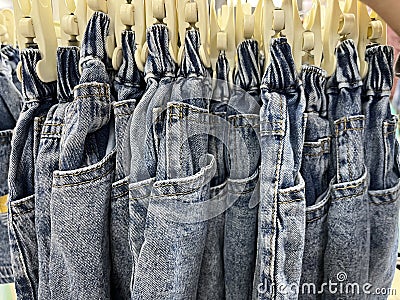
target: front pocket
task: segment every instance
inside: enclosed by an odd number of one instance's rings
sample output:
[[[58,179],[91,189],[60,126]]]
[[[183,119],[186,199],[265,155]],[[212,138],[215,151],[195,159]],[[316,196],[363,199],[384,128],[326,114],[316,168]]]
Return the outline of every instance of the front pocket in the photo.
[[[369,282],[377,288],[390,288],[394,275],[398,253],[399,219],[399,215],[400,203],[399,199],[400,195],[400,180],[398,184],[389,189],[378,191],[368,191],[370,208],[369,212],[370,224],[370,246]]]
[[[277,237],[276,243],[275,272],[276,293],[277,299],[298,299],[298,292],[291,287],[299,287],[301,275],[303,252],[304,252],[306,219],[305,211],[306,207],[305,198],[305,184],[303,178],[298,174],[296,186],[278,190],[277,215],[276,233]]]
[[[146,225],[144,236],[145,240],[141,248],[137,267],[135,271],[134,286],[132,292],[132,299],[195,299],[200,275],[200,270],[207,234],[207,221],[212,217],[214,201],[210,201],[210,182],[214,175],[216,170],[215,160],[212,156],[208,155],[207,165],[194,175],[183,178],[159,181],[154,183],[150,202],[148,207]]]
[[[51,235],[49,287],[52,294],[67,299],[110,299],[110,263],[109,240],[109,222],[111,190],[115,169],[115,151],[113,151],[96,164],[83,168],[70,171],[54,171],[53,176],[53,184],[50,210],[51,218]]]
[[[18,299],[28,300],[37,299],[38,281],[38,262],[37,243],[35,227],[35,199],[34,195],[32,195],[22,199],[9,202],[9,223],[10,245],[12,264],[15,280],[15,285]]]

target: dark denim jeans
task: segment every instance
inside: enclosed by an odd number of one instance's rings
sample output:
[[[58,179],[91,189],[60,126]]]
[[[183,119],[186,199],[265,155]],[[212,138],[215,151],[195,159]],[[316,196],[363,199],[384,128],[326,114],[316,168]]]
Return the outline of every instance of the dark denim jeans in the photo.
[[[38,254],[35,221],[35,204],[34,169],[37,153],[37,146],[40,139],[40,125],[52,105],[56,103],[56,82],[46,83],[40,81],[35,70],[36,65],[40,58],[40,52],[35,49],[26,49],[21,52],[22,69],[24,105],[14,131],[10,158],[9,181],[9,227],[11,254],[17,294],[18,299],[38,299]]]
[[[289,288],[294,285],[300,285],[301,267],[304,247],[305,233],[305,187],[300,171],[306,117],[304,113],[305,109],[305,101],[303,88],[299,80],[293,60],[290,47],[285,38],[280,38],[272,40],[271,47],[271,63],[264,76],[261,87],[261,97],[263,104],[260,112],[261,164],[260,211],[258,251],[255,279],[255,296],[259,299],[297,299],[298,295]]]
[[[38,299],[51,299],[50,291],[49,278],[50,271],[49,264],[51,243],[50,239],[51,235],[51,222],[50,207],[53,177],[53,172],[59,169],[60,148],[61,136],[64,125],[64,115],[67,107],[73,98],[73,89],[79,82],[79,71],[78,67],[79,55],[79,49],[75,47],[61,47],[57,50],[58,72],[58,77],[57,86],[59,103],[51,108],[48,113],[42,128],[35,168],[35,219],[38,250],[39,272],[39,282]]]

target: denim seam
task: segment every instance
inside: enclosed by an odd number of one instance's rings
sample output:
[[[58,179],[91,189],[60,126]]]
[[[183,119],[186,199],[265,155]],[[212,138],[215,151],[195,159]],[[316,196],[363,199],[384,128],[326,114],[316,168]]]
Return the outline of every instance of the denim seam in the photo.
[[[35,211],[35,208],[31,208],[31,209],[26,210],[22,212],[13,212],[14,217],[15,216],[19,216],[24,215],[33,211]]]
[[[325,154],[330,154],[330,152],[328,151],[323,151],[319,152],[315,154],[313,154],[303,153],[304,156],[311,157],[321,157]]]
[[[400,192],[398,191],[400,190],[395,190],[395,191],[383,193],[384,194],[370,194],[370,193],[368,194],[372,197],[382,197],[392,195]]]
[[[131,113],[118,113],[114,115],[117,117],[120,116],[129,116],[133,114]]]
[[[110,170],[105,173],[98,176],[89,180],[83,181],[82,181],[75,183],[59,185],[53,184],[54,189],[55,188],[66,187],[71,187],[85,184],[96,181],[112,173],[114,170],[112,167]]]
[[[110,197],[113,199],[117,199],[124,196],[129,194],[129,191],[126,192],[122,193],[121,193],[117,195]]]
[[[293,189],[286,191],[278,191],[280,195],[281,194],[283,195],[295,193],[297,192],[301,192],[304,191],[305,187],[306,186],[302,185],[303,186],[298,189]]]
[[[69,174],[54,174],[53,176],[57,178],[62,178],[69,177],[73,176],[73,177],[84,174],[91,173],[91,172],[96,171],[100,169],[105,165],[110,163],[110,161],[106,160],[108,161],[105,161],[101,164],[97,166],[94,168],[90,168],[86,170],[81,170],[83,171],[76,172]]]
[[[186,192],[176,193],[168,194],[164,193],[160,195],[152,195],[152,198],[160,198],[165,197],[180,196],[192,194],[195,192],[196,192],[203,188],[206,185],[202,185],[202,186],[196,189],[191,190]]]
[[[335,202],[340,201],[344,199],[347,199],[357,197],[363,195],[367,189],[365,187],[362,191],[356,194],[335,198],[332,199],[332,203]]]
[[[354,185],[344,187],[332,188],[335,190],[344,190],[356,188],[364,184],[365,183],[364,179],[363,181]]]
[[[113,186],[113,188],[115,188],[126,185],[129,185],[129,182],[127,181],[123,181],[125,182],[122,182],[118,184]]]
[[[193,118],[185,117],[181,117],[177,115],[170,115],[171,117],[175,116],[177,118],[170,119],[169,124],[169,126],[171,126],[170,124],[174,122],[174,121],[178,121],[183,120],[194,122],[198,124],[210,124],[208,125],[212,126],[214,125],[209,123],[211,122],[203,122]],[[175,122],[174,124],[171,125],[173,126],[175,126]],[[214,127],[216,127],[215,125]]]
[[[170,183],[158,184],[156,185],[157,189],[159,187],[174,186],[176,185],[175,181],[174,183]],[[199,180],[199,178],[193,178],[193,179],[181,181],[186,184],[191,183],[192,183]],[[182,182],[178,182],[178,184],[180,183]]]
[[[228,188],[228,192],[231,194],[240,195],[244,195],[254,191],[255,190],[255,186],[254,188],[239,192],[235,192],[234,190],[229,190]]]
[[[138,197],[130,197],[129,200],[140,200],[145,198],[149,198],[147,197],[151,196],[151,193],[149,193],[142,196]]]
[[[391,204],[398,201],[398,199],[395,199],[390,201],[384,202],[376,203],[372,201],[370,201],[370,204],[377,206],[386,205]]]
[[[316,218],[314,218],[310,220],[306,220],[307,223],[310,223],[318,220],[326,216],[327,213],[323,213],[322,215]]]
[[[280,201],[277,203],[281,204],[285,204],[296,203],[301,202],[305,200],[304,198],[295,198],[297,199],[293,199],[289,201]]]
[[[25,197],[26,199],[24,201],[16,203],[15,202],[19,201],[17,200],[10,201],[10,205],[12,205],[14,207],[18,207],[23,205],[28,201],[32,201],[33,203],[32,199],[34,195],[29,195],[31,196]]]
[[[98,101],[102,101],[102,98],[109,98],[110,94],[109,93],[103,94],[105,93],[96,93],[94,94],[90,94],[84,95],[74,96],[74,100],[79,99],[92,99],[94,97],[99,98],[101,99],[95,99]],[[76,101],[71,102],[72,103]]]
[[[350,148],[348,144],[346,143],[345,142],[346,146],[347,158],[348,170],[349,168],[350,181],[353,181],[354,177],[353,175],[352,162],[350,152]]]

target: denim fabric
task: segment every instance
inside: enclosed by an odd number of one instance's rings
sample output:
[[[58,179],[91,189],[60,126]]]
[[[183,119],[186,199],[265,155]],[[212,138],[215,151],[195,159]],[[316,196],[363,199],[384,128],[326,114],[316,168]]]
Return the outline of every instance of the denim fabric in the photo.
[[[327,99],[325,93],[327,72],[319,68],[311,66],[303,66],[301,73],[301,78],[303,85],[306,99],[307,125],[306,125],[301,172],[305,182],[306,207],[306,222],[305,245],[303,256],[303,263],[299,299],[314,299],[318,296],[312,291],[303,290],[303,285],[312,284],[316,287],[320,287],[323,282],[323,274],[324,252],[327,239],[327,227],[326,216],[329,205],[329,198],[325,197],[329,187],[331,179],[329,175],[331,152],[331,140],[330,127],[327,115]]]
[[[18,64],[20,60],[20,51],[12,46],[10,45],[3,45],[0,50],[0,52],[6,59],[6,63],[10,68],[11,73],[12,81],[19,92],[23,91],[22,90],[22,86],[21,83],[18,78],[16,70]]]
[[[75,47],[61,47],[57,50],[58,72],[58,77],[57,86],[59,103],[51,108],[48,113],[42,129],[41,130],[41,135],[35,167],[35,220],[38,248],[39,270],[39,286],[38,295],[39,299],[51,299],[49,281],[49,270],[51,222],[50,208],[51,194],[52,190],[53,172],[58,169],[59,163],[61,135],[64,124],[64,113],[67,106],[73,99],[73,89],[79,82],[79,71],[78,67],[79,55],[79,49]]]
[[[0,284],[10,283],[14,281],[13,273],[11,263],[8,229],[7,212],[3,207],[7,208],[6,204],[8,191],[8,187],[7,183],[9,164],[9,159],[11,150],[11,146],[12,130],[2,130],[0,133],[0,205],[1,209],[0,214]]]
[[[251,299],[252,294],[256,255],[257,225],[258,206],[259,200],[258,178],[260,159],[259,129],[260,91],[260,75],[258,51],[258,43],[253,40],[246,40],[239,44],[237,49],[238,61],[234,79],[235,86],[228,108],[230,164],[229,165],[228,196],[234,204],[226,211],[225,217],[224,260],[226,299]]]
[[[111,264],[111,297],[117,299],[130,299],[130,288],[132,273],[132,264],[133,260],[129,245],[129,195],[130,141],[130,119],[136,106],[143,93],[145,88],[143,74],[137,67],[134,56],[136,49],[134,31],[124,31],[121,38],[122,42],[123,59],[122,64],[116,77],[114,86],[118,94],[118,101],[113,103],[113,108],[115,119],[116,155],[116,166],[115,181],[112,188],[110,230]]]
[[[366,50],[366,60],[370,69],[364,81],[362,102],[363,110],[366,120],[365,132],[366,138],[364,143],[366,164],[369,176],[368,194],[369,198],[370,240],[369,282],[373,285],[372,290],[376,288],[390,288],[394,274],[397,256],[399,207],[400,185],[399,180],[398,143],[396,139],[397,118],[391,115],[389,100],[393,77],[393,48],[386,46],[374,46]],[[382,296],[376,296],[369,299],[387,299]]]
[[[34,145],[34,141],[41,134],[34,131],[34,119],[46,115],[49,109],[56,101],[56,82],[44,83],[38,78],[35,69],[37,63],[40,59],[40,52],[35,49],[25,49],[21,53],[24,105],[14,131],[10,158],[9,181],[9,224],[10,242],[12,262],[18,299],[37,299],[38,279],[38,261],[36,231],[35,233],[34,163],[37,154]]]
[[[74,90],[74,99],[65,108],[64,126],[61,136],[59,171],[54,172],[50,207],[51,223],[51,235],[49,287],[52,299],[110,299],[110,261],[109,220],[112,182],[114,181],[115,165],[115,156],[113,134],[109,142],[109,135],[114,132],[114,128],[110,128],[111,104],[109,77],[106,70],[107,57],[105,46],[110,20],[105,13],[95,12],[89,22],[82,42],[80,63],[82,68],[82,73],[79,83]]]
[[[226,202],[227,192],[227,165],[226,160],[228,140],[226,114],[227,104],[229,100],[230,90],[228,79],[229,69],[229,63],[224,52],[221,52],[216,63],[216,80],[213,92],[213,96],[210,102],[210,130],[208,152],[214,156],[217,170],[215,175],[210,184],[210,198],[221,203]],[[225,212],[213,218],[208,221],[207,236],[201,266],[197,295],[197,299],[224,299],[225,294],[223,254]]]
[[[297,299],[298,295],[289,288],[293,285],[298,285],[300,281],[305,234],[305,207],[304,182],[299,172],[302,154],[305,124],[305,101],[303,88],[299,80],[293,60],[290,47],[285,38],[280,38],[272,40],[271,47],[271,63],[266,72],[262,81],[261,97],[263,104],[260,113],[261,157],[260,217],[259,227],[258,256],[260,270],[256,269],[255,285],[258,290],[258,299]]]
[[[367,188],[367,175],[365,171],[363,144],[365,123],[365,118],[361,113],[361,94],[362,84],[357,65],[357,53],[353,40],[346,40],[336,48],[337,68],[334,74],[327,83],[327,89],[329,105],[328,115],[331,122],[331,127],[333,138],[333,170],[336,176],[332,183],[330,194],[330,205],[327,216],[327,234],[328,238],[324,256],[324,282],[333,282],[340,283],[345,280],[363,285],[368,281],[369,245],[369,230]],[[336,299],[340,296],[344,299],[364,299],[365,295],[356,295],[339,290],[335,292],[325,289],[325,299]]]
[[[215,172],[215,159],[211,156],[206,156],[208,149],[209,120],[208,111],[208,100],[211,96],[211,89],[208,74],[201,62],[198,53],[200,39],[197,30],[187,30],[185,44],[185,50],[178,78],[172,89],[170,102],[168,102],[166,110],[165,133],[161,135],[157,165],[157,181],[153,184],[144,233],[144,240],[140,253],[135,275],[133,294],[133,299],[192,299],[196,298],[197,289],[207,230],[206,213],[203,204],[209,197],[209,184]]]
[[[157,137],[152,134],[159,130],[159,125],[163,117],[159,114],[158,110],[163,110],[163,106],[169,98],[177,66],[173,60],[169,50],[169,41],[168,30],[166,26],[161,24],[151,26],[147,30],[147,41],[149,49],[149,53],[145,67],[145,76],[147,85],[146,90],[138,104],[131,118],[130,131],[130,150],[131,154],[130,158],[129,193],[129,238],[130,248],[133,256],[131,290],[132,298],[135,298],[134,294],[137,290],[136,283],[136,268],[138,264],[140,250],[144,241],[144,232],[145,228],[148,204],[150,200],[151,189],[155,179],[156,172],[157,154],[156,147]]]

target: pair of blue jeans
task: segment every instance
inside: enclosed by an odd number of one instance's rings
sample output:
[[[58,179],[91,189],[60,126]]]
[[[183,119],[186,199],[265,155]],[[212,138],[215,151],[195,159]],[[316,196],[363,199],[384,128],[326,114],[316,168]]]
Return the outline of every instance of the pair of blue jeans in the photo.
[[[21,52],[22,72],[22,86],[24,101],[23,107],[15,128],[12,140],[12,146],[10,158],[9,181],[9,204],[8,212],[11,256],[17,295],[18,299],[38,299],[38,276],[37,243],[35,223],[35,200],[34,177],[34,168],[37,156],[37,148],[40,138],[40,133],[39,129],[48,111],[56,102],[56,82],[45,83],[41,81],[35,71],[36,65],[41,58],[39,50],[33,49],[25,49]]]
[[[299,285],[301,274],[301,264],[303,256],[305,233],[305,184],[300,172],[306,117],[304,113],[306,106],[303,88],[297,74],[290,47],[285,38],[273,39],[270,46],[271,63],[263,77],[261,88],[261,98],[263,103],[260,112],[261,165],[260,174],[261,178],[258,247],[255,278],[254,283],[254,297],[260,299],[297,299],[297,293],[291,293],[290,286]]]

